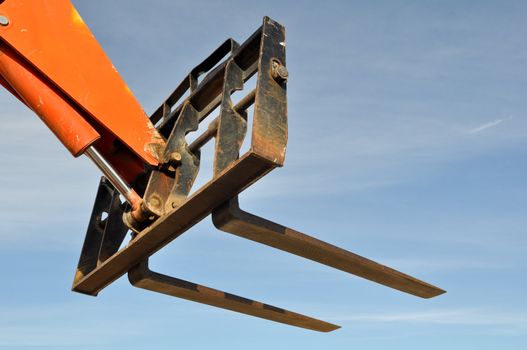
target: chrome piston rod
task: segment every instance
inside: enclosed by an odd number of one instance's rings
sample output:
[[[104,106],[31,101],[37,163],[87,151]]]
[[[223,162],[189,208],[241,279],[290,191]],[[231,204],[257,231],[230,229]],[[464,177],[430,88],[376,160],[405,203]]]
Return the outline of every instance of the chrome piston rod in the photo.
[[[126,200],[132,206],[132,215],[136,221],[142,221],[141,206],[142,199],[115,170],[112,166],[93,146],[89,146],[84,153],[101,171],[115,188]]]

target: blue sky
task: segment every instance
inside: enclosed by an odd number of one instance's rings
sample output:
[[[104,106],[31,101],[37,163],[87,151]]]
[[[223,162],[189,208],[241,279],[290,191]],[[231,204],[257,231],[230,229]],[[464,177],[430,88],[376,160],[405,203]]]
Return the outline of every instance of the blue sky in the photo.
[[[319,349],[524,349],[527,342],[527,243],[525,209],[527,205],[527,101],[524,96],[527,87],[526,2],[516,1],[375,1],[371,2],[185,1],[78,0],[73,2],[148,113],[152,112],[189,70],[230,35],[242,43],[260,24],[265,14],[286,26],[288,67],[289,137],[286,165],[264,178],[240,196],[242,206],[261,215],[416,276],[447,290],[447,294],[430,300],[419,299],[282,252],[216,231],[207,218],[150,260],[155,270],[343,325],[342,329],[328,334],[307,331],[136,289],[123,277],[95,298],[69,292],[100,174],[86,159],[73,159],[36,117],[6,92],[0,92],[2,123],[0,130],[2,195],[0,199],[0,349],[142,349],[146,348]]]

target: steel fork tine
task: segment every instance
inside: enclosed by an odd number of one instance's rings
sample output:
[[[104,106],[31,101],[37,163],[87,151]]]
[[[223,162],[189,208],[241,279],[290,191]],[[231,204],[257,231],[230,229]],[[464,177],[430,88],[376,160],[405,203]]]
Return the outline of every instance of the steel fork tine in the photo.
[[[445,291],[432,285],[393,269],[348,251],[289,228],[252,214],[240,209],[237,196],[213,211],[212,218],[214,225],[220,230],[282,250],[361,277],[404,292],[424,298],[430,298],[445,293]]]
[[[329,332],[341,328],[339,326],[306,316],[259,302],[215,289],[151,271],[148,266],[148,259],[141,263],[129,271],[128,276],[130,283],[136,287],[165,294],[176,297],[225,309],[262,318],[294,326],[322,332]]]

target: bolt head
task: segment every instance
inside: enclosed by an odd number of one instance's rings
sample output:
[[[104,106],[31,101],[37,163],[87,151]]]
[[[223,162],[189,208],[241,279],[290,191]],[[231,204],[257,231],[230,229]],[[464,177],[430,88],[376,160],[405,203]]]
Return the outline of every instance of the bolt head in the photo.
[[[0,15],[0,25],[2,26],[6,26],[10,24],[9,20],[6,16]]]
[[[149,199],[148,204],[154,209],[159,209],[161,206],[161,199],[156,195],[152,195]]]
[[[276,71],[278,76],[284,80],[288,78],[288,72],[285,66],[279,66]]]
[[[181,161],[182,157],[180,153],[178,152],[172,152],[169,159],[171,163],[172,162],[176,163],[180,161]]]
[[[288,79],[288,72],[285,66],[284,66],[277,61],[273,61],[272,63],[271,72],[272,76],[278,83],[282,83]]]

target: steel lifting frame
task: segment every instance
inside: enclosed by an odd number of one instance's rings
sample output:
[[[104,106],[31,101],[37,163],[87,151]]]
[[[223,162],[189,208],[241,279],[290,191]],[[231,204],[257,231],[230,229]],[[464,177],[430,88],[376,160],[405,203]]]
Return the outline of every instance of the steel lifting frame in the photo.
[[[134,286],[259,317],[292,325],[325,332],[340,328],[335,325],[299,314],[151,271],[148,266],[149,257],[210,214],[214,225],[220,230],[285,251],[423,298],[430,298],[445,292],[441,289],[365,258],[307,235],[244,211],[238,206],[238,194],[272,170],[283,165],[287,141],[287,104],[286,97],[287,73],[285,57],[285,29],[278,23],[265,16],[262,26],[241,46],[230,38],[191,72],[150,118],[160,134],[168,140],[160,163],[166,165],[154,170],[133,185],[144,200],[144,205],[157,219],[150,224],[136,229],[128,243],[119,250],[129,230],[123,223],[122,218],[127,209],[127,204],[120,201],[119,194],[106,178],[102,177],[73,284],[73,291],[96,296],[100,291],[125,273]],[[191,195],[190,191],[199,171],[201,147],[214,138],[215,141],[213,178]],[[215,110],[219,110],[219,115],[210,122],[206,131],[189,145],[185,139],[185,135],[198,129],[199,124]],[[235,91],[242,90],[246,82],[256,74],[257,86],[234,105],[231,96]],[[246,136],[251,138],[250,150],[239,156],[241,146]],[[252,130],[247,136],[248,115],[247,109],[253,105]],[[188,97],[182,98],[189,91]]]

